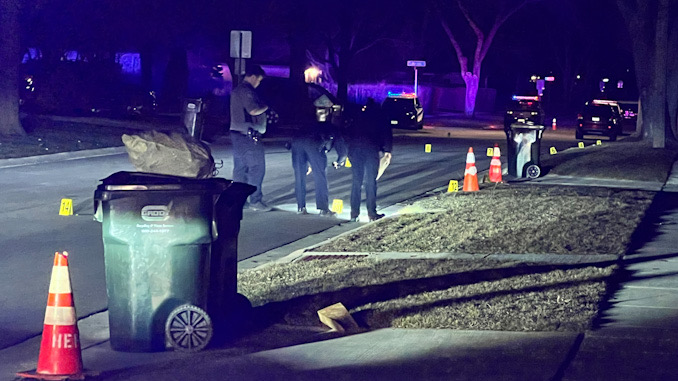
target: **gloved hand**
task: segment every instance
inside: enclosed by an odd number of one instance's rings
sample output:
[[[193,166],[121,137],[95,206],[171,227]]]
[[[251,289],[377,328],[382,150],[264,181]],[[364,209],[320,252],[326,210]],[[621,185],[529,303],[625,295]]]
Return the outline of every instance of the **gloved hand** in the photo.
[[[345,157],[338,157],[337,161],[334,161],[332,164],[335,169],[337,169],[340,167],[344,167],[346,163],[347,157],[343,156]]]

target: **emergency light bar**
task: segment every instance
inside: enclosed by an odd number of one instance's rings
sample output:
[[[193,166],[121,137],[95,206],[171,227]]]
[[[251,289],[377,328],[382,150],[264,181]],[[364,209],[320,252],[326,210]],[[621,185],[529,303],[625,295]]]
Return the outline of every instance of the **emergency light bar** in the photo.
[[[393,97],[412,98],[416,98],[416,94],[412,93],[396,93],[389,91],[388,93],[388,97]]]
[[[515,95],[511,98],[514,100],[526,100],[539,101],[539,97],[537,96],[517,96]]]
[[[616,101],[594,99],[593,102],[595,104],[609,105],[613,106],[617,106],[618,105]]]

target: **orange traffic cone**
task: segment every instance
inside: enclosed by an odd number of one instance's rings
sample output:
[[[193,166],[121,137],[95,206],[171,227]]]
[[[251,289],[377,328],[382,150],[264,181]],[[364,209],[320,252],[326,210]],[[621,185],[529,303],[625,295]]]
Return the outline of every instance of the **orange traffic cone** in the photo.
[[[463,191],[477,191],[479,190],[477,174],[477,169],[475,165],[475,157],[471,146],[467,154],[466,167],[464,177]]]
[[[502,172],[500,156],[500,149],[496,143],[493,152],[493,157],[490,164],[489,177],[489,181],[497,183],[502,182]]]
[[[68,253],[64,251],[63,253],[56,252],[52,271],[40,351],[36,371],[16,373],[19,377],[47,380],[80,380],[86,378],[83,369],[76,315],[73,299],[68,266]]]

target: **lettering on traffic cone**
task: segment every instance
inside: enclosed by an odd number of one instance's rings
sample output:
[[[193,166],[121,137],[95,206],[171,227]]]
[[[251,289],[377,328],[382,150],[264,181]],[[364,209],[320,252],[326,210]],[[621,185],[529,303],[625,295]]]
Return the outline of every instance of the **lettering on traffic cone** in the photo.
[[[471,146],[467,154],[466,167],[464,177],[463,191],[477,191],[479,190],[477,174],[477,169],[475,165],[475,157]]]
[[[68,267],[68,253],[64,251],[63,253],[56,252],[52,271],[40,350],[36,371],[17,373],[19,377],[49,380],[84,379],[83,369],[78,329]]]
[[[502,172],[500,156],[500,150],[496,143],[493,152],[493,157],[490,164],[489,177],[490,182],[498,183],[502,182]]]

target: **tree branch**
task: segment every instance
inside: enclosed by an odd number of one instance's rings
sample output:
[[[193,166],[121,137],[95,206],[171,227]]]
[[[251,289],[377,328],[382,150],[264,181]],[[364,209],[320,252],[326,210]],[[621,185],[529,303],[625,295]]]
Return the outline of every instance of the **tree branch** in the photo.
[[[498,14],[492,27],[488,34],[479,56],[481,62],[485,57],[499,28],[515,13],[523,7],[533,0],[524,0],[514,7],[505,12],[502,12]]]
[[[485,41],[485,36],[483,32],[473,20],[465,6],[462,4],[461,0],[457,0],[458,7],[459,7],[467,21],[469,25],[477,36],[476,48],[474,53],[473,70],[472,68],[474,74],[477,74],[477,67],[478,69],[485,55],[481,53],[484,49]]]
[[[460,66],[460,70],[462,75],[468,71],[467,63],[467,59],[464,55],[462,49],[448,25],[442,17],[442,13],[439,7],[434,2],[434,6],[436,9],[436,13],[442,26],[456,53]]]

